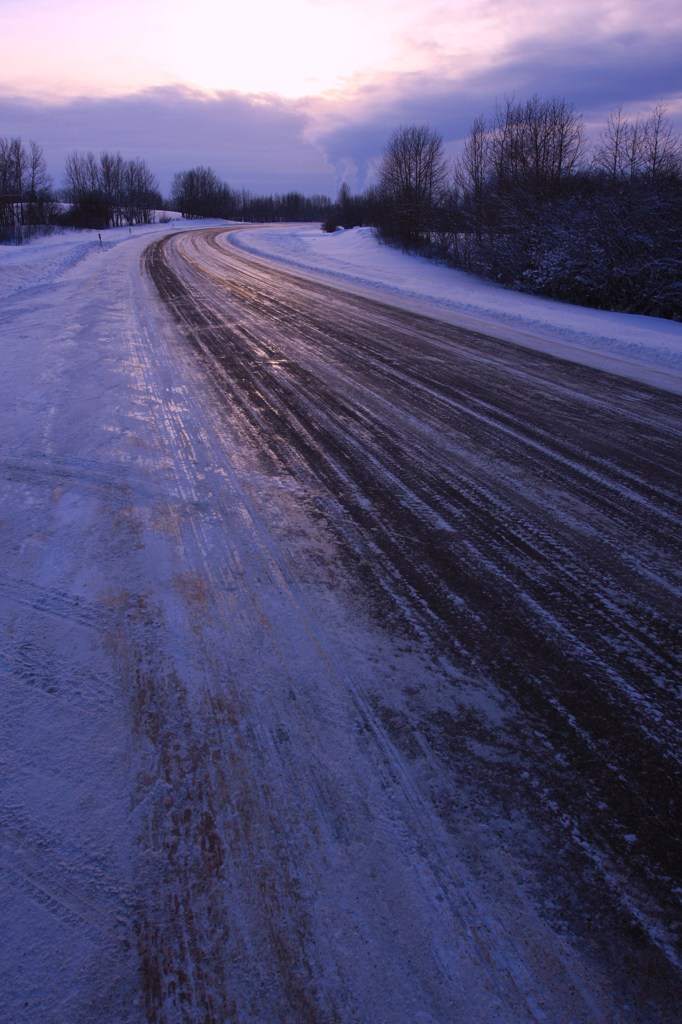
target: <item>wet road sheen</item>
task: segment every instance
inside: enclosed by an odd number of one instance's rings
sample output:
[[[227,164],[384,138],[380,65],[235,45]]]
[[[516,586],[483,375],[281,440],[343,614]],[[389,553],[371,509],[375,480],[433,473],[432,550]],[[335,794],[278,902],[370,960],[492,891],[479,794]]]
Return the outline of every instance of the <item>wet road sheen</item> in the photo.
[[[682,478],[682,402],[675,396],[360,297],[302,277],[234,249],[224,229],[173,235],[146,250],[146,268],[224,401],[224,416],[269,479],[294,482],[335,553],[326,570],[339,573],[364,615],[429,661],[439,685],[437,700],[424,676],[402,680],[400,702],[367,687],[367,700],[387,737],[408,763],[419,757],[429,766],[432,801],[447,829],[456,833],[451,788],[461,782],[482,814],[513,820],[519,808],[541,838],[524,852],[551,915],[615,973],[643,963],[650,980],[639,993],[664,1015],[676,1001],[675,898],[682,855],[679,743]],[[498,717],[479,714],[484,698],[503,710]]]

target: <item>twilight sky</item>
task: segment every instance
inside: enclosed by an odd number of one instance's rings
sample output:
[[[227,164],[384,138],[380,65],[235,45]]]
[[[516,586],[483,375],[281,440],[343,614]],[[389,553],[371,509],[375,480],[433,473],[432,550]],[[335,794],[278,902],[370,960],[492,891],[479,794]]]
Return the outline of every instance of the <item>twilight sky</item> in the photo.
[[[676,0],[424,0],[141,0],[0,0],[0,135],[17,135],[40,142],[57,185],[61,182],[64,157],[74,150],[119,150],[125,158],[144,157],[167,194],[174,171],[207,164],[233,186],[259,192],[303,191],[335,195],[342,180],[361,191],[390,134],[399,124],[427,123],[439,131],[453,153],[478,114],[491,115],[498,99],[560,96],[571,102],[595,131],[615,106],[646,113],[662,99],[675,126],[682,130],[682,6]]]

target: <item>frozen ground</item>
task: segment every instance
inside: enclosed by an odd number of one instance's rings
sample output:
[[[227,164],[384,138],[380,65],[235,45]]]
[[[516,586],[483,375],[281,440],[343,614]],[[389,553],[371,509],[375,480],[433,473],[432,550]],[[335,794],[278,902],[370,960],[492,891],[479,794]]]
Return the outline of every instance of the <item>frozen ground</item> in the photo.
[[[324,521],[334,513],[317,478],[268,472],[253,436],[239,431],[141,267],[147,243],[188,225],[176,224],[65,235],[0,252],[0,871],[0,1020],[13,1024],[191,1024],[294,1024],[339,1021],[343,1024],[668,1024],[674,997],[654,969],[669,938],[662,933],[655,957],[643,960],[636,936],[653,930],[637,892],[631,892],[632,946],[605,947],[612,969],[593,954],[597,926],[588,925],[582,945],[571,941],[552,879],[535,874],[532,852],[555,861],[533,829],[523,803],[485,808],[466,785],[466,765],[477,759],[493,780],[513,771],[515,713],[511,698],[430,658],[407,636],[380,630],[349,598],[348,580]],[[490,315],[505,334],[680,391],[682,328],[676,324],[590,312],[516,295],[378,247],[365,229],[327,237],[316,229],[296,227],[234,232],[239,243],[417,308],[482,326]],[[451,705],[456,681],[460,727],[449,768],[415,727],[414,704],[422,687],[435,723]],[[650,591],[668,568],[653,549]],[[605,578],[604,607],[621,597]],[[630,481],[618,481],[617,494],[630,505]],[[408,753],[393,740],[404,723]]]

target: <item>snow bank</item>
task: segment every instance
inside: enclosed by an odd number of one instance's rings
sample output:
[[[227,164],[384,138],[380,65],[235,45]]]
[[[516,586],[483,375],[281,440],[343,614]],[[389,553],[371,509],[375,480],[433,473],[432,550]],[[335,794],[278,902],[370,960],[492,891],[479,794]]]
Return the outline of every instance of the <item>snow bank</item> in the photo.
[[[152,238],[186,226],[177,215],[168,214],[173,218],[170,222],[111,229],[100,232],[88,229],[80,230],[69,229],[51,236],[34,239],[21,246],[0,246],[0,301],[17,292],[30,287],[40,287],[48,285],[64,272],[82,261],[97,248],[109,249],[132,238],[138,239],[145,234]],[[196,225],[200,227],[221,224],[225,221],[202,222]]]

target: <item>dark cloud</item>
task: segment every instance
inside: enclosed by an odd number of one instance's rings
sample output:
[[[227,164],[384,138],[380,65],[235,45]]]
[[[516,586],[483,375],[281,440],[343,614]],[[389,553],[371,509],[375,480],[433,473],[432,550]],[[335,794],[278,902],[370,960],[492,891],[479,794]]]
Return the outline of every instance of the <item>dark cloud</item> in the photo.
[[[163,87],[120,98],[79,99],[59,104],[41,104],[7,96],[0,98],[0,134],[34,139],[43,147],[51,174],[60,183],[66,155],[76,150],[119,150],[125,158],[143,157],[160,180],[162,191],[167,195],[174,173],[199,165],[209,166],[236,189],[244,187],[258,193],[283,192],[296,189],[307,193],[331,194],[335,187],[334,173],[319,149],[303,138],[309,117],[296,103],[271,96],[256,97],[227,92],[210,97],[182,87]]]
[[[325,126],[323,114],[320,110],[316,111],[315,126],[309,133],[336,171],[337,179],[348,181],[351,187],[360,191],[373,180],[373,170],[390,136],[398,126],[406,124],[428,124],[441,133],[447,142],[460,139],[467,134],[473,120],[481,111],[481,99],[475,92],[423,75],[394,77],[381,98],[373,96],[370,103],[364,104],[362,95],[356,98],[360,109],[353,118],[333,118],[330,128]]]
[[[356,170],[353,184],[362,188],[392,131],[400,124],[428,123],[441,133],[446,143],[456,149],[478,115],[493,116],[497,104],[510,95],[522,100],[533,96],[566,98],[590,125],[601,125],[614,107],[651,109],[660,101],[671,103],[669,114],[677,130],[682,132],[682,66],[678,55],[682,52],[682,35],[653,43],[633,33],[605,44],[583,40],[556,42],[529,39],[500,57],[493,65],[461,80],[440,71],[437,75],[417,74],[386,77],[380,87],[376,82],[366,88],[358,87],[348,113],[325,128],[319,110],[313,138],[339,173]]]
[[[501,87],[507,94],[513,91],[565,97],[588,116],[612,109],[614,105],[644,104],[653,105],[660,100],[679,98],[682,88],[682,65],[679,60],[682,49],[682,34],[653,42],[645,37],[631,33],[608,41],[526,39],[519,47],[505,55],[498,65],[479,77],[475,84]]]

